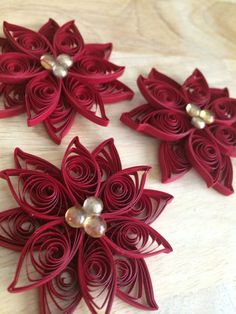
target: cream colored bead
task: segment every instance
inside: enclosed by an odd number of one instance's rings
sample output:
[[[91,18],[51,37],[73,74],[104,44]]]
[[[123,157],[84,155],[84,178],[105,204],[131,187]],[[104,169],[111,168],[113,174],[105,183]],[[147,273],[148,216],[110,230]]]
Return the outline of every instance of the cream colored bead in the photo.
[[[214,115],[211,111],[207,110],[201,110],[200,115],[200,116],[204,121],[207,124],[212,124],[214,121]]]
[[[52,55],[48,54],[45,54],[41,56],[40,61],[41,64],[43,68],[45,68],[47,70],[52,70],[56,63],[55,59]]]
[[[65,219],[68,225],[74,228],[79,228],[83,227],[83,225],[85,221],[86,217],[86,213],[85,212],[82,208],[72,207],[68,209],[65,215]]]
[[[101,213],[103,209],[103,204],[102,200],[96,197],[90,196],[92,197],[89,197],[84,201],[83,208],[87,214],[87,215],[91,215],[95,214],[97,215],[101,214]]]
[[[193,104],[189,103],[186,107],[186,112],[187,112],[189,116],[194,117],[196,117],[200,115],[201,109],[197,106]]]
[[[68,73],[67,69],[66,69],[61,65],[57,63],[53,66],[52,70],[54,75],[59,78],[63,78],[66,77],[66,76]]]
[[[73,60],[72,59],[69,55],[65,54],[60,54],[56,59],[57,63],[58,63],[66,69],[70,68],[73,64]]]
[[[204,121],[205,120],[203,120],[199,117],[193,117],[191,121],[192,125],[197,128],[200,129],[204,129],[206,125]]]
[[[107,225],[105,221],[101,216],[93,215],[88,217],[87,217],[84,223],[84,229],[86,233],[90,236],[94,238],[99,238],[104,235],[107,229]]]

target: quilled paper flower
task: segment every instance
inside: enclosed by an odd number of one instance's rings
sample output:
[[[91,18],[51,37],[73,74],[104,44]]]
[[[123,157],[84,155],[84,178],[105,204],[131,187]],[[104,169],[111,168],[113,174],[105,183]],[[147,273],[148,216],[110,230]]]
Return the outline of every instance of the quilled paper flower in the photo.
[[[116,65],[108,61],[112,48],[112,44],[85,44],[81,34],[72,20],[60,27],[54,20],[50,19],[38,32],[19,26],[3,22],[3,30],[6,38],[0,38],[0,45],[2,52],[0,56],[0,92],[3,97],[4,109],[0,110],[0,118],[15,116],[26,111],[28,118],[28,125],[33,126],[43,121],[50,137],[58,144],[69,130],[72,124],[77,112],[93,122],[103,126],[107,125],[109,121],[105,114],[104,104],[116,102],[133,98],[133,92],[116,78],[122,75],[124,68]]]
[[[233,193],[232,181],[233,175],[232,165],[230,157],[236,157],[236,99],[230,98],[227,88],[223,89],[215,88],[210,88],[201,72],[197,68],[189,78],[181,85],[165,75],[153,69],[147,78],[140,76],[138,79],[138,86],[147,103],[136,108],[128,113],[123,113],[120,120],[133,129],[157,138],[161,140],[159,151],[159,162],[162,174],[162,182],[169,182],[175,180],[188,172],[193,166],[205,181],[208,187],[212,187],[222,194],[227,195]]]
[[[115,295],[131,305],[144,310],[154,310],[158,308],[155,300],[151,280],[144,258],[162,253],[169,253],[172,249],[168,242],[157,232],[150,225],[160,214],[173,197],[169,194],[144,188],[146,177],[150,168],[146,166],[136,166],[122,170],[120,159],[112,139],[104,141],[91,154],[75,137],[70,143],[62,161],[61,169],[40,158],[24,152],[17,148],[14,153],[16,168],[0,171],[0,177],[6,180],[18,207],[0,213],[0,246],[21,252],[14,279],[9,288],[9,292],[20,292],[39,287],[40,295],[40,313],[45,314],[63,313],[67,314],[72,313],[83,297],[91,313],[95,313],[102,308],[104,313],[110,313],[113,301]]]

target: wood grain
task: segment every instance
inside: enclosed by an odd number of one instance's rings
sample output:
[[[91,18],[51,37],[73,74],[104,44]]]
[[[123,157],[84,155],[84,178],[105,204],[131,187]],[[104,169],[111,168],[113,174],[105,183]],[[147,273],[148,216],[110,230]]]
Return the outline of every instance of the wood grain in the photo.
[[[65,149],[70,139],[75,135],[79,135],[83,144],[92,149],[101,141],[109,137],[114,137],[123,162],[124,167],[146,163],[154,167],[148,181],[149,187],[166,191],[174,195],[175,199],[153,226],[170,241],[174,249],[173,254],[150,258],[148,262],[153,280],[155,295],[160,306],[159,314],[236,314],[236,276],[235,271],[236,249],[236,196],[224,197],[207,188],[197,174],[193,170],[179,181],[166,185],[161,185],[159,179],[159,169],[156,157],[158,141],[131,131],[119,122],[120,114],[144,102],[136,87],[135,81],[139,73],[146,74],[153,66],[181,81],[197,67],[204,72],[212,86],[229,87],[232,96],[236,98],[236,0],[230,0],[128,0],[105,0],[95,1],[61,0],[39,1],[1,0],[0,21],[6,20],[13,23],[36,29],[50,17],[61,23],[74,18],[87,42],[114,42],[113,62],[127,66],[123,81],[137,92],[133,101],[107,106],[107,114],[111,121],[109,127],[105,128],[94,125],[79,116],[70,132],[61,145],[57,146],[49,140],[42,124],[33,128],[26,127],[26,115],[0,121],[0,169],[13,166],[13,149],[17,146],[31,153],[37,154],[59,165]],[[38,313],[37,295],[35,291],[12,295],[6,292],[6,288],[12,279],[17,258],[17,254],[1,248],[0,253],[0,314],[18,313],[27,314]],[[146,312],[137,310],[116,299],[112,310],[112,314],[123,313],[132,314]],[[9,208],[14,204],[5,184],[0,182],[1,210]],[[89,313],[82,301],[75,313]],[[233,161],[234,168],[236,172],[236,162]],[[236,179],[233,185],[236,189]]]

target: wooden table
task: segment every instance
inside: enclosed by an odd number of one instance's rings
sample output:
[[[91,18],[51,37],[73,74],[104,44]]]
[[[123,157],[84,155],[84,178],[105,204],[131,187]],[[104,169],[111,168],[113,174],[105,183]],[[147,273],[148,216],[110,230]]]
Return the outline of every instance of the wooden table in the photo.
[[[60,146],[55,145],[48,137],[42,124],[32,128],[27,127],[25,114],[0,121],[0,169],[13,166],[13,150],[17,146],[28,152],[38,154],[59,166],[66,145],[73,136],[79,135],[83,144],[92,149],[101,141],[113,136],[125,167],[142,164],[152,165],[153,169],[147,183],[149,187],[165,191],[174,195],[175,199],[153,226],[168,239],[174,249],[173,254],[154,257],[148,260],[156,297],[160,307],[159,314],[236,314],[236,275],[235,271],[236,251],[236,196],[225,197],[206,187],[203,181],[193,170],[179,181],[165,185],[160,184],[160,171],[156,156],[158,143],[155,139],[137,134],[119,122],[120,114],[133,108],[143,102],[136,86],[135,80],[140,73],[146,75],[152,66],[181,81],[197,67],[203,71],[211,85],[221,87],[228,86],[232,96],[236,98],[236,0],[220,0],[148,0],[111,1],[107,0],[93,1],[66,0],[34,1],[1,0],[0,15],[1,21],[5,20],[37,30],[50,16],[62,24],[71,19],[75,19],[80,30],[87,42],[114,42],[113,62],[127,66],[122,80],[137,92],[133,100],[105,107],[111,125],[106,128],[100,127],[81,117],[77,118],[71,130]],[[38,313],[37,293],[33,291],[21,294],[10,294],[5,290],[12,279],[18,254],[0,248],[0,314],[18,313],[29,314]],[[5,184],[1,179],[0,193],[1,197],[0,210],[10,208],[14,203]],[[146,313],[135,309],[116,299],[111,313]],[[75,313],[88,313],[86,306],[82,302]],[[236,163],[234,159],[233,164],[236,172]],[[236,179],[233,185],[236,189]]]

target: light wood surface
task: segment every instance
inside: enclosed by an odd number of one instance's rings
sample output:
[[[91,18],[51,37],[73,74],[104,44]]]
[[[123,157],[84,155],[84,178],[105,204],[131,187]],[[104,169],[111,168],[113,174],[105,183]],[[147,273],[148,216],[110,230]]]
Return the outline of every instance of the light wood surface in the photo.
[[[42,124],[32,128],[26,127],[26,116],[24,115],[0,121],[0,169],[13,166],[13,151],[16,146],[47,159],[59,166],[66,146],[71,138],[78,134],[83,144],[92,149],[104,139],[114,136],[124,167],[142,164],[152,165],[153,169],[147,183],[148,187],[165,191],[173,194],[175,198],[158,220],[152,225],[173,245],[174,253],[147,259],[153,281],[155,294],[160,307],[159,314],[236,314],[236,196],[225,197],[207,188],[201,178],[193,171],[177,182],[165,185],[160,184],[159,168],[156,157],[158,141],[132,131],[119,122],[119,116],[124,111],[128,111],[143,102],[135,83],[138,74],[146,74],[152,66],[181,81],[197,67],[203,71],[211,85],[221,87],[228,86],[232,96],[236,98],[236,0],[132,0],[128,1],[108,0],[85,1],[77,0],[52,0],[48,1],[18,0],[0,0],[0,21],[6,20],[13,23],[36,29],[50,17],[54,18],[61,24],[71,19],[75,19],[79,28],[87,42],[114,42],[113,62],[127,67],[122,80],[137,92],[132,102],[125,102],[107,106],[106,111],[110,121],[109,127],[102,128],[79,116],[71,130],[59,147],[48,138]],[[12,279],[18,254],[0,247],[0,314],[18,313],[29,314],[38,313],[38,297],[35,291],[22,294],[9,294],[6,289]],[[0,182],[1,210],[10,208],[14,203],[5,184]],[[145,313],[129,306],[116,298],[112,313]],[[83,301],[75,313],[89,313]],[[232,163],[236,172],[236,159]],[[236,190],[236,178],[233,184]]]

